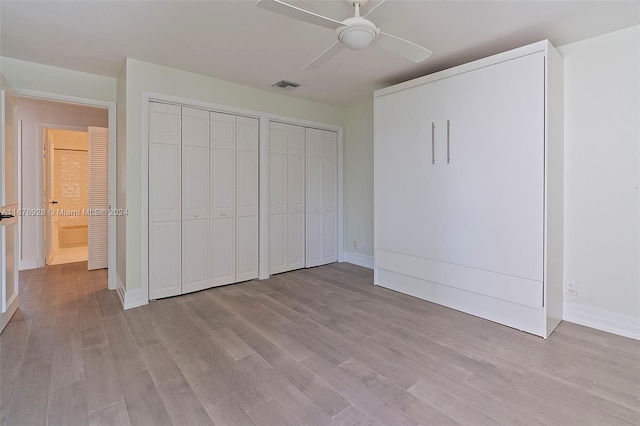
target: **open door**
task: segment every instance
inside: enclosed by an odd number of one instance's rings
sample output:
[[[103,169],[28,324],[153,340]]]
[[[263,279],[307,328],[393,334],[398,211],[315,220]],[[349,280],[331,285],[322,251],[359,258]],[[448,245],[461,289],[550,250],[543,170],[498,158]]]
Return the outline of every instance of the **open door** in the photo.
[[[108,129],[99,127],[88,127],[89,160],[89,209],[90,213],[88,224],[88,270],[108,268],[109,241],[108,236],[109,216],[113,213],[109,209],[109,197],[108,184],[109,180],[108,169]]]
[[[0,285],[1,289],[0,300],[0,333],[17,310],[19,303],[18,270],[18,242],[18,222],[19,209],[18,202],[18,133],[17,104],[14,92],[4,77],[0,74],[0,130],[0,186]]]
[[[51,264],[54,253],[52,241],[52,230],[53,214],[50,212],[54,211],[57,203],[53,198],[53,180],[52,171],[54,159],[54,149],[53,140],[49,128],[42,128],[43,148],[43,202],[42,204],[44,209],[49,210],[44,216],[43,238],[44,246],[44,258],[47,265]]]

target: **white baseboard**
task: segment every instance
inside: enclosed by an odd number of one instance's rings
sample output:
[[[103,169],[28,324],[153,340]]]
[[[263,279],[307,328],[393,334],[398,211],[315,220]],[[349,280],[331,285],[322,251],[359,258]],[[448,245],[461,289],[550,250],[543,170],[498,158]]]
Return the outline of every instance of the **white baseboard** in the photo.
[[[141,288],[131,290],[127,291],[122,281],[119,276],[116,276],[117,284],[117,292],[124,310],[125,310],[148,304],[148,300],[144,300],[144,296]]]
[[[354,252],[345,251],[343,254],[343,261],[367,268],[372,269],[374,268],[374,257]]]
[[[19,271],[35,269],[41,267],[40,261],[39,258],[32,258],[30,259],[21,259],[19,262]]]
[[[640,341],[640,318],[636,318],[582,305],[569,302],[565,302],[563,308],[563,320],[619,335],[635,339]]]
[[[126,291],[125,294],[123,306],[124,310],[130,309],[148,304],[148,300],[144,300],[143,297],[144,296],[141,288],[139,288],[134,290]]]

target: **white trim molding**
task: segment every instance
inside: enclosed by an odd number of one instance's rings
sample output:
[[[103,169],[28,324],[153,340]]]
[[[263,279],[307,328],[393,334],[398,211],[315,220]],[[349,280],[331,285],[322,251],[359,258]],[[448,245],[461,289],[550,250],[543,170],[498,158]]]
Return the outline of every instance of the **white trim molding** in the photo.
[[[570,302],[564,302],[564,307],[563,320],[603,331],[638,340],[640,340],[640,318],[633,317],[619,314]]]
[[[354,264],[363,267],[371,269],[375,268],[374,267],[374,257],[355,252],[345,251],[344,253],[344,257],[343,261],[345,262]]]

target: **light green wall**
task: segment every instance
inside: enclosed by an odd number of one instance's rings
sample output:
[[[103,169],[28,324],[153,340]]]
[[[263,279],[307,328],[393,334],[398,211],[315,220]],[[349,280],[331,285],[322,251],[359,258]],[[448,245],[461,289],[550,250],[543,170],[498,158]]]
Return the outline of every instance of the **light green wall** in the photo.
[[[129,212],[126,225],[127,233],[126,251],[127,255],[126,272],[126,285],[127,291],[139,288],[141,283],[141,209],[142,205],[141,180],[142,155],[141,150],[142,126],[142,92],[146,91],[219,104],[337,125],[342,125],[342,108],[297,98],[176,69],[131,59],[127,59],[126,68],[126,121],[127,125],[126,138],[126,204]]]
[[[345,215],[344,219],[345,227],[345,251],[358,253],[369,256],[373,256],[373,134],[374,130],[373,119],[373,98],[364,102],[344,108],[344,183]],[[357,248],[354,248],[354,241],[357,241]]]
[[[44,92],[104,101],[116,101],[116,79],[87,73],[60,68],[4,57],[0,57],[0,68],[4,76],[14,88],[34,90]]]

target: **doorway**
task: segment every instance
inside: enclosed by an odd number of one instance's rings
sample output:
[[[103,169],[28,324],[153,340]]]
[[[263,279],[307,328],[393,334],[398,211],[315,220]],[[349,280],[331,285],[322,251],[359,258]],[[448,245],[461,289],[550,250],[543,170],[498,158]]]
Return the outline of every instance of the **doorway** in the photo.
[[[67,130],[52,128],[43,128],[43,144],[45,153],[43,157],[44,197],[43,204],[48,205],[48,213],[43,216],[45,221],[44,232],[44,255],[47,265],[54,265],[88,261],[88,217],[86,213],[89,209],[89,184],[88,131]]]

